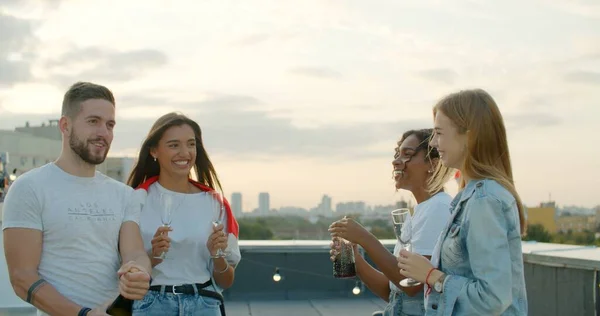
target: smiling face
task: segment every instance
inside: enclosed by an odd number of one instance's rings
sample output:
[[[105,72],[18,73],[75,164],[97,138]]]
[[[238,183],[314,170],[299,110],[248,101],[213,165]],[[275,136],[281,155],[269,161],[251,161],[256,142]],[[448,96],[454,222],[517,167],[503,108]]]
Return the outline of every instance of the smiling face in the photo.
[[[191,169],[195,164],[197,152],[196,143],[196,139],[193,128],[186,124],[176,126],[172,126],[166,130],[159,141],[157,146],[151,149],[151,154],[157,161],[160,167],[160,172],[165,172],[175,177],[188,177]]]
[[[467,133],[459,133],[457,126],[441,111],[437,111],[434,120],[434,136],[431,141],[430,145],[433,147],[438,149],[442,163],[448,167],[462,170],[466,155],[467,140]]]
[[[394,169],[394,177],[396,189],[412,190],[418,188],[424,188],[428,178],[430,176],[432,167],[431,163],[426,157],[426,149],[423,149],[422,142],[427,140],[420,140],[417,134],[411,134],[404,139],[396,151],[392,164]]]
[[[115,125],[115,107],[111,102],[101,99],[91,99],[81,103],[81,110],[69,123],[68,141],[70,149],[85,162],[92,165],[97,165],[103,163],[110,148],[113,138],[113,129]]]

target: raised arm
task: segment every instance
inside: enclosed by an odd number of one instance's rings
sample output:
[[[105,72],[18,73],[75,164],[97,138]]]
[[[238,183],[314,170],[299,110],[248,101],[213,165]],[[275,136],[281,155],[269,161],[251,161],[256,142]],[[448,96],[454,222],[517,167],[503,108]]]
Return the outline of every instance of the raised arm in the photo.
[[[397,259],[376,237],[357,222],[350,218],[345,218],[335,222],[330,226],[329,231],[333,237],[340,237],[352,242],[360,245],[369,256],[380,272],[384,274],[387,279],[397,285],[405,277],[399,273],[397,266]],[[414,295],[417,291],[423,289],[407,288],[405,292],[410,295]]]

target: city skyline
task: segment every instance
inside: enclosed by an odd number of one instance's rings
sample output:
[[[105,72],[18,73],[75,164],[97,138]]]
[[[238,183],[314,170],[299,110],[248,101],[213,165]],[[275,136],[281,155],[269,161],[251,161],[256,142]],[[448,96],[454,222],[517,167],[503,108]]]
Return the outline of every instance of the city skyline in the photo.
[[[355,200],[340,200],[336,201],[333,197],[327,194],[322,194],[320,202],[316,201],[312,206],[304,207],[295,205],[283,204],[278,207],[270,207],[268,213],[260,209],[261,194],[267,194],[270,201],[270,194],[267,192],[261,192],[253,200],[259,201],[253,207],[252,199],[244,198],[244,192],[233,192],[230,198],[230,202],[233,212],[237,215],[238,210],[245,214],[253,213],[256,215],[268,215],[275,211],[285,210],[287,212],[294,209],[309,212],[337,212],[340,206],[350,208],[362,203],[362,208],[367,211],[391,206],[396,207],[400,204],[406,203],[407,207],[413,207],[416,202],[414,199],[407,199],[403,196],[396,200],[385,203],[377,203],[371,204],[359,199]],[[577,214],[583,211],[595,212],[596,210],[600,210],[600,204],[590,207],[586,207],[579,205],[561,205],[552,200],[545,200],[536,204],[524,205],[528,208],[536,207],[550,207],[554,208],[560,213],[567,211],[572,211]],[[241,201],[248,201],[244,203]]]
[[[324,191],[337,200],[363,200],[371,204],[387,204],[410,195],[405,192],[396,193],[391,175],[395,143],[407,129],[432,127],[432,105],[447,93],[474,87],[486,88],[496,100],[505,119],[516,187],[526,205],[537,205],[550,196],[560,204],[593,207],[600,203],[594,190],[600,186],[600,151],[592,139],[597,124],[600,81],[600,4],[587,1],[505,1],[459,0],[449,3],[437,0],[384,0],[375,5],[361,1],[307,0],[292,4],[275,0],[202,2],[183,0],[173,4],[152,0],[102,0],[74,1],[10,0],[0,4],[0,129],[12,130],[28,121],[34,126],[58,117],[63,94],[74,81],[85,80],[107,85],[116,95],[117,123],[110,156],[134,157],[155,119],[169,111],[182,111],[202,126],[204,143],[227,194],[237,191],[253,196],[269,191],[271,208],[292,205],[309,208],[319,201]],[[108,7],[112,13],[102,15],[102,23],[89,23]],[[455,195],[457,187],[451,181],[449,191]],[[253,210],[258,201],[247,201]]]

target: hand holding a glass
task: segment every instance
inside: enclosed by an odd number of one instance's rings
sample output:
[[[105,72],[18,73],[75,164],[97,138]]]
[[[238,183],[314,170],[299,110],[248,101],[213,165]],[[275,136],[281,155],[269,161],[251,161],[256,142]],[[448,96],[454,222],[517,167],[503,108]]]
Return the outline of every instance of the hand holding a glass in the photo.
[[[224,224],[218,224],[215,226],[213,226],[213,233],[209,237],[207,242],[207,246],[209,250],[210,254],[212,258],[218,258],[223,257],[222,251],[227,248],[228,237],[224,231]]]
[[[173,196],[166,192],[161,192],[159,195],[160,202],[159,205],[160,209],[161,221],[163,225],[158,228],[151,242],[152,246],[152,252],[153,258],[161,261],[165,259],[166,253],[170,246],[171,241],[168,234],[172,229],[170,225],[172,220],[172,212]]]
[[[354,244],[361,244],[369,233],[364,227],[353,219],[345,216],[343,219],[334,222],[329,226],[328,231],[333,238],[339,237],[344,239]]]
[[[400,251],[398,258],[398,268],[400,269],[400,273],[410,279],[418,285],[422,283],[431,282],[432,280],[436,280],[436,275],[440,274],[438,270],[434,270],[430,275],[429,280],[426,280],[427,276],[433,267],[429,259],[419,254],[408,251],[404,249]],[[400,282],[400,285],[405,286],[402,282],[409,279],[405,279]],[[431,283],[428,284],[431,286]]]
[[[210,199],[209,198],[210,211],[214,214],[214,218],[212,222],[213,233],[208,237],[207,246],[212,258],[220,258],[228,256],[227,250],[228,233],[224,228],[224,222],[226,218],[225,202],[222,194],[215,192],[208,192]]]
[[[407,277],[398,283],[403,287],[411,287],[420,285],[422,283],[415,280],[405,273],[408,266],[405,266],[404,263],[400,263],[403,258],[402,254],[412,254],[412,246],[411,242],[412,234],[412,225],[411,221],[412,217],[409,208],[401,208],[403,209],[398,209],[391,212],[394,227],[394,231],[398,241],[402,249],[398,258],[400,270],[401,274]],[[425,257],[425,260],[429,261]],[[410,266],[412,271],[412,266]]]
[[[168,226],[160,226],[157,230],[151,241],[152,249],[152,257],[158,261],[159,264],[164,258],[165,254],[170,249],[171,239],[168,235],[169,232],[172,231],[172,228]]]

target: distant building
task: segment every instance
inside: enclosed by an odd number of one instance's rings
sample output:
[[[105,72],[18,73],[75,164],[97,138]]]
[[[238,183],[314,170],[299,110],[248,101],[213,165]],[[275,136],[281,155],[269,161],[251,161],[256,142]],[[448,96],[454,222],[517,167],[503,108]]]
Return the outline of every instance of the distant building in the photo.
[[[323,196],[319,205],[311,210],[315,215],[331,216],[333,212],[332,207],[332,199],[331,197],[327,195],[323,195]]]
[[[345,202],[337,203],[336,206],[336,216],[340,216],[350,214],[365,214],[366,212],[366,203],[363,201],[352,201],[350,202]]]
[[[0,130],[0,152],[7,153],[8,161],[5,168],[10,171],[16,168],[18,175],[56,160],[60,155],[62,148],[62,136],[58,127],[58,120],[50,120],[47,124],[43,123],[39,126],[33,126],[26,122],[24,127],[17,127],[14,131],[6,130]],[[96,169],[110,177],[125,183],[134,163],[134,158],[118,157],[107,157],[106,161],[96,167]]]
[[[59,128],[55,125],[43,126],[45,131],[49,134],[45,135],[41,128],[33,127],[29,127],[27,123],[25,127],[20,127],[15,129],[15,131],[5,130],[0,130],[0,152],[7,153],[8,159],[6,166],[7,170],[17,169],[17,176],[34,168],[41,166],[57,159],[61,152],[62,148],[62,142],[60,136],[60,131],[57,139],[56,134]]]
[[[235,217],[239,217],[242,216],[242,211],[243,213],[242,206],[242,194],[238,192],[234,192],[231,196],[231,205],[232,211]]]
[[[278,211],[278,215],[286,216],[287,215],[297,216],[309,218],[310,217],[310,213],[305,209],[300,207],[288,206],[281,206]]]
[[[540,202],[540,207],[528,208],[526,213],[528,225],[539,224],[543,226],[548,232],[553,233],[561,232],[565,233],[569,231],[578,232],[587,230],[595,232],[598,221],[600,218],[600,211],[593,215],[568,212],[559,213],[559,212],[554,201]]]
[[[270,207],[270,197],[269,193],[265,192],[261,192],[260,194],[259,192],[259,199],[258,214],[261,215],[269,215]]]
[[[543,208],[556,208],[556,203],[553,201],[547,201],[549,202],[544,202],[540,203],[540,207]]]
[[[573,216],[562,216],[557,218],[557,224],[559,232],[568,232],[569,230],[573,232],[577,232],[588,231],[595,232],[596,228],[596,215],[589,216],[579,215],[575,215]]]
[[[31,126],[27,121],[24,127],[20,127],[14,128],[16,132],[26,133],[31,135],[37,137],[60,141],[62,140],[62,135],[58,126],[59,120],[57,119],[48,120],[48,124],[43,123],[39,126]]]
[[[526,215],[527,213],[527,221],[528,225],[538,224],[544,227],[547,232],[552,233],[556,233],[558,230],[556,218],[556,209],[553,204],[549,204],[543,203],[541,207],[537,207],[527,208]],[[553,205],[551,206],[544,206],[546,205]]]
[[[126,183],[134,165],[135,159],[127,157],[107,157],[103,164],[98,166],[97,170],[116,180],[121,182]]]

